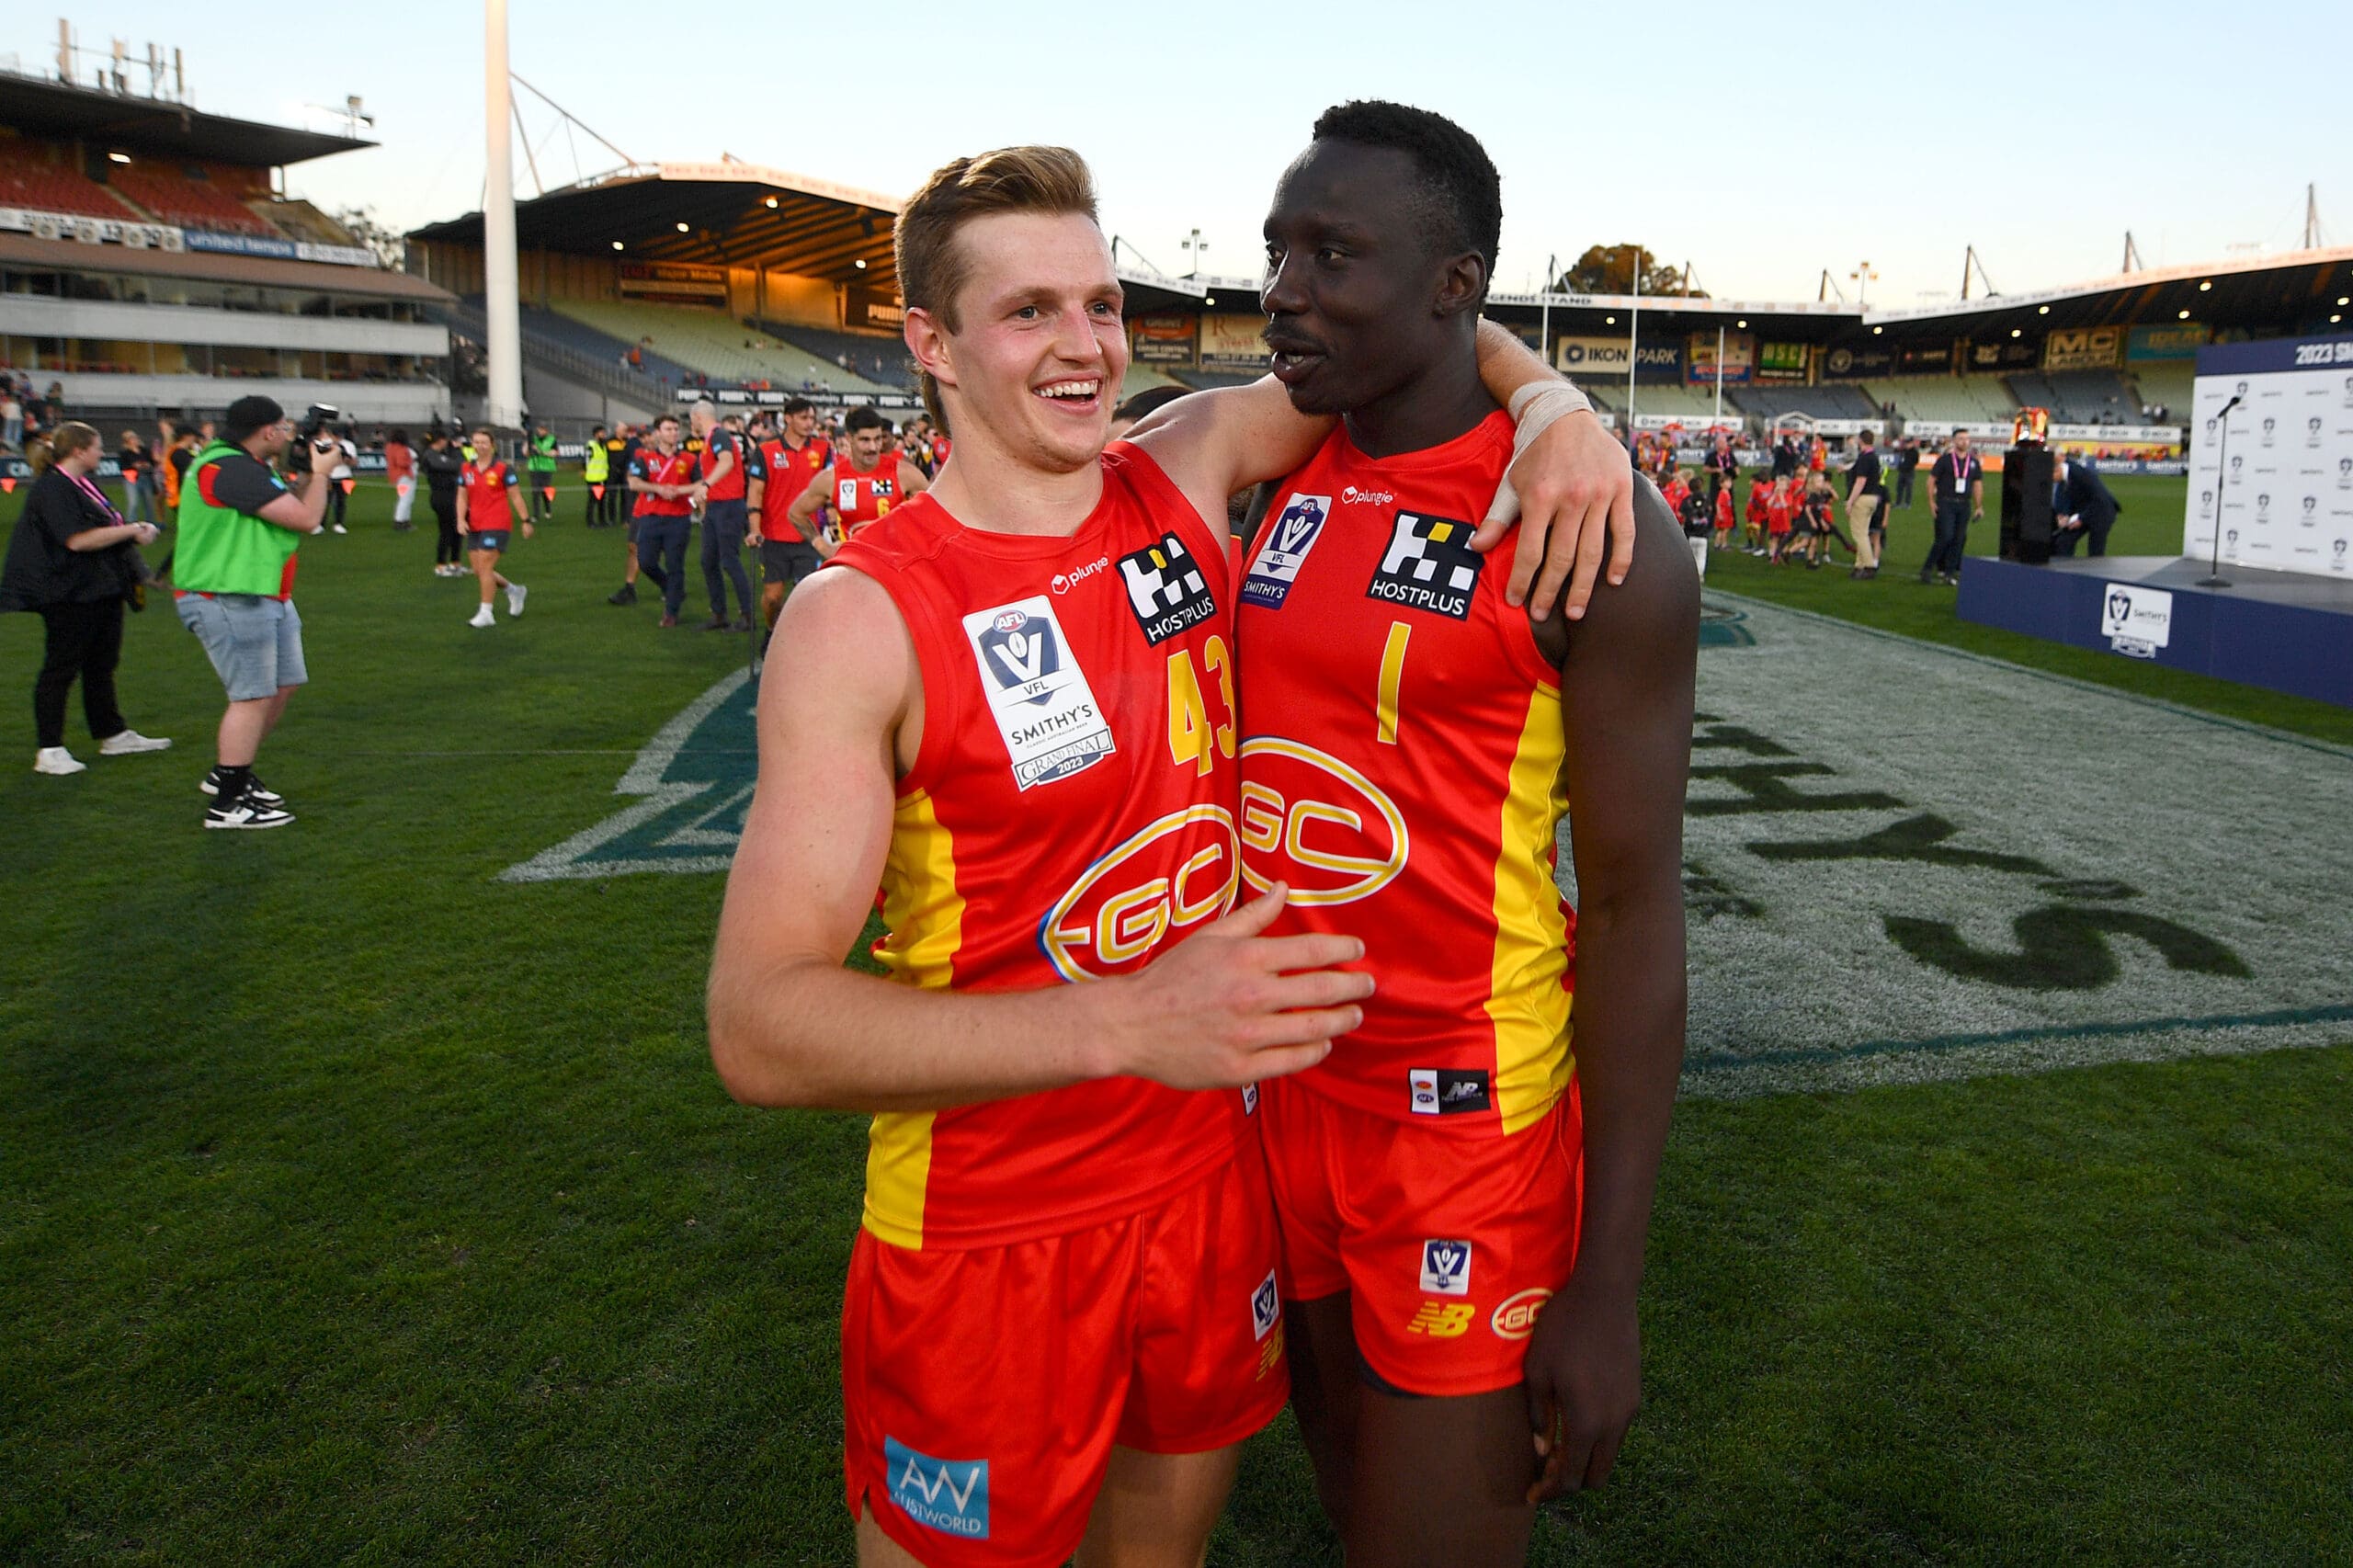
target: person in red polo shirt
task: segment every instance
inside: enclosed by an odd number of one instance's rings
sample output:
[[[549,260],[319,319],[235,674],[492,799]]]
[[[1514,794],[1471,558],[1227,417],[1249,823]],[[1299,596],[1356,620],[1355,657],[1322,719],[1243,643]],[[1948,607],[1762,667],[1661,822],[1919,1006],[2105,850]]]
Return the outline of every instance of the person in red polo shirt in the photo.
[[[505,515],[509,508],[527,540],[534,530],[526,512],[518,477],[512,466],[498,458],[494,433],[484,426],[472,432],[472,446],[474,457],[461,476],[458,495],[457,528],[469,545],[469,556],[481,590],[480,607],[469,624],[479,629],[494,625],[494,595],[499,587],[506,591],[510,617],[520,616],[529,589],[505,577],[496,568],[511,540]]]

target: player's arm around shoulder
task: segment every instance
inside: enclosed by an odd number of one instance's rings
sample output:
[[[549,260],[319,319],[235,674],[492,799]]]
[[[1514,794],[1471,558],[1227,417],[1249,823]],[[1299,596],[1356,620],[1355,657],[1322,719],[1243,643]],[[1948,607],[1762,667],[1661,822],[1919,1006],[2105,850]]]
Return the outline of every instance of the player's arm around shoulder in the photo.
[[[1529,1346],[1525,1376],[1530,1424],[1546,1465],[1529,1497],[1603,1484],[1640,1402],[1640,1344],[1636,1303],[1654,1195],[1682,1060],[1687,999],[1681,829],[1689,762],[1699,597],[1697,573],[1662,496],[1642,481],[1632,506],[1639,546],[1625,584],[1594,598],[1585,618],[1570,630],[1562,682],[1572,845],[1579,888],[1574,1049],[1584,1121],[1584,1176],[1577,1262],[1568,1284],[1543,1308]]]
[[[1166,403],[1138,423],[1125,437],[1151,456],[1220,538],[1229,497],[1258,483],[1283,478],[1308,461],[1336,425],[1333,418],[1302,415],[1293,407],[1281,383],[1270,375],[1245,386],[1197,392]]]

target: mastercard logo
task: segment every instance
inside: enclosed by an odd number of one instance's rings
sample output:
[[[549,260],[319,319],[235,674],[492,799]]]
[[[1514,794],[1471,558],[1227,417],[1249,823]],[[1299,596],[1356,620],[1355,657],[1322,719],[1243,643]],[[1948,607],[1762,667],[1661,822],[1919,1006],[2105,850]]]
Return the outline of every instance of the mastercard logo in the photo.
[[[1530,1288],[1511,1296],[1499,1304],[1491,1316],[1490,1326],[1498,1336],[1509,1340],[1524,1340],[1531,1335],[1543,1304],[1554,1292],[1545,1288]]]

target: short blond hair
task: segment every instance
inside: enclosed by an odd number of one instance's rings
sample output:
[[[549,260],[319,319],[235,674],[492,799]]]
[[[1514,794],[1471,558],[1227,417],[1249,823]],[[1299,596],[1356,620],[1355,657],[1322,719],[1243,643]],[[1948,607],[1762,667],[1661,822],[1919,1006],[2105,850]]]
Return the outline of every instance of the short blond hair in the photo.
[[[904,306],[928,312],[951,334],[961,329],[956,299],[967,278],[969,261],[954,240],[961,225],[980,216],[1015,212],[1077,215],[1099,223],[1091,174],[1083,158],[1070,148],[1026,144],[952,161],[933,173],[903,210],[894,228],[894,264]],[[948,423],[933,377],[919,371],[919,384],[926,410],[944,427]]]

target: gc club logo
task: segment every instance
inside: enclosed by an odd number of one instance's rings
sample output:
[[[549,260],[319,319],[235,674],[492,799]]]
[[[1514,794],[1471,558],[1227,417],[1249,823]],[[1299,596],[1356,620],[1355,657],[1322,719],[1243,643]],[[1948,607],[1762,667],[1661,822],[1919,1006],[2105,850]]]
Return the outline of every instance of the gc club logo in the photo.
[[[1543,1305],[1554,1293],[1550,1290],[1539,1287],[1521,1290],[1507,1298],[1496,1307],[1490,1319],[1491,1329],[1497,1336],[1508,1340],[1525,1340],[1531,1335]]]
[[[1163,816],[1093,863],[1040,921],[1040,948],[1063,979],[1073,983],[1106,978],[1141,966],[1172,936],[1223,915],[1233,904],[1242,870],[1233,821],[1222,806],[1198,804]]]
[[[1259,736],[1246,739],[1239,749],[1245,775],[1241,792],[1239,835],[1244,855],[1242,874],[1255,891],[1263,892],[1276,879],[1288,883],[1290,903],[1303,907],[1335,906],[1369,897],[1400,875],[1410,855],[1410,836],[1403,814],[1385,793],[1358,770],[1322,751],[1282,737]]]

